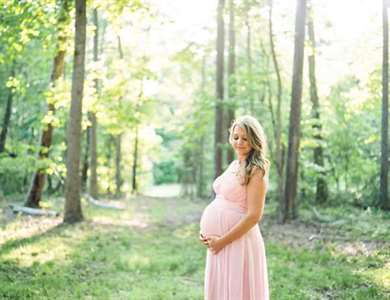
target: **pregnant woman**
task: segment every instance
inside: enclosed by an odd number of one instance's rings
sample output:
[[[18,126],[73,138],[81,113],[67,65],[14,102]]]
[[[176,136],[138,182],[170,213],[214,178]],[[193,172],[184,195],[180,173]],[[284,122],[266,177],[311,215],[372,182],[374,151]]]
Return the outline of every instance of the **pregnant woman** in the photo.
[[[250,116],[244,116],[234,121],[230,129],[229,140],[237,156],[237,160],[233,161],[222,175],[215,179],[213,187],[217,197],[205,208],[200,221],[200,234],[199,238],[204,245],[208,247],[206,262],[204,291],[206,300],[260,300],[269,299],[267,267],[263,239],[258,224],[263,212],[268,183],[269,162],[266,157],[266,138],[262,128],[258,121]]]

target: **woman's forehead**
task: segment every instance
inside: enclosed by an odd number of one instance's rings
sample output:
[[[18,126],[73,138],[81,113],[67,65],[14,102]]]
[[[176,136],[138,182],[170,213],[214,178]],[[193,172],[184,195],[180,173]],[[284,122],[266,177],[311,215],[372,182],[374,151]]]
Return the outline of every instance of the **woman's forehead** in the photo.
[[[236,125],[233,130],[233,134],[241,135],[246,136],[246,130],[243,128],[237,125]]]

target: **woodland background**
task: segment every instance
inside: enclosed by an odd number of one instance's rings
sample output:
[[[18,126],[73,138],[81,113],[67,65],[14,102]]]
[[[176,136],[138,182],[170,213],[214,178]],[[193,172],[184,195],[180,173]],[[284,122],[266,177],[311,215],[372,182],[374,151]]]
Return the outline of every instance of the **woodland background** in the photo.
[[[265,213],[260,225],[267,247],[272,299],[384,299],[390,296],[390,202],[388,188],[388,1],[248,0],[235,1],[79,0],[0,0],[0,226],[0,299],[201,299],[205,250],[197,241],[200,213],[212,198],[211,182],[235,159],[227,140],[229,126],[235,117],[246,114],[254,115],[263,126],[268,138],[271,173]]]

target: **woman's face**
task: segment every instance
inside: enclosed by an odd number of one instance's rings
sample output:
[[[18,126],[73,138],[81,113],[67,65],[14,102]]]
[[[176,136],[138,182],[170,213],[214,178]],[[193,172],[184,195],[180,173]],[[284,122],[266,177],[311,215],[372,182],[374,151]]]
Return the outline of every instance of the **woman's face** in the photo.
[[[232,144],[233,148],[238,156],[241,157],[246,157],[250,152],[252,148],[249,143],[246,131],[242,128],[238,126],[235,126],[233,130],[233,139]]]

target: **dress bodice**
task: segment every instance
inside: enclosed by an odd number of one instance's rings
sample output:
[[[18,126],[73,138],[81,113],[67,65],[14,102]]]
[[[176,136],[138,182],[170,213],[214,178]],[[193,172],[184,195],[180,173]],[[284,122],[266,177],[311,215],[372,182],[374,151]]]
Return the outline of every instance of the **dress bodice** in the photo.
[[[247,203],[246,186],[240,184],[240,180],[237,174],[239,168],[239,164],[238,160],[234,160],[229,166],[225,171],[225,172],[215,179],[213,183],[213,188],[216,194],[216,198],[221,197],[228,201],[233,202],[240,207],[247,208]]]

